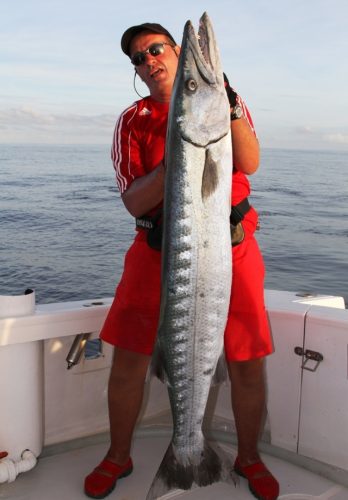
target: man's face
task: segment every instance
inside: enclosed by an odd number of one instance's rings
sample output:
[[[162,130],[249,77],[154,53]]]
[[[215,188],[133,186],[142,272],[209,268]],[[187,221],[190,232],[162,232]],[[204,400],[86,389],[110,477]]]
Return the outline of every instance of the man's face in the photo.
[[[130,47],[130,53],[131,57],[138,52],[145,52],[152,44],[161,42],[165,44],[163,47],[163,53],[156,55],[151,55],[148,51],[144,55],[145,59],[143,63],[135,67],[138,74],[148,87],[152,97],[157,98],[166,95],[170,96],[177,68],[178,61],[179,47],[173,47],[173,43],[163,35],[159,34],[154,34],[147,32],[142,32],[133,38]]]

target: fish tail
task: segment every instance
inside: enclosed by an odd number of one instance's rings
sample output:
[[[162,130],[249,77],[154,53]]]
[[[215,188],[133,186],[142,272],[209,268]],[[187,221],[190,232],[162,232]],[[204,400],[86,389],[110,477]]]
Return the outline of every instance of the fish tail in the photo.
[[[170,444],[165,454],[147,495],[146,500],[154,500],[163,496],[173,490],[188,490],[197,486],[201,487],[209,485],[219,481],[223,481],[236,484],[237,480],[233,470],[233,461],[216,445],[212,446],[205,440],[203,451],[201,453],[200,460],[197,464],[189,460],[187,466],[179,462],[176,457],[173,444]]]
[[[204,439],[204,446],[200,463],[193,468],[194,482],[199,486],[206,486],[221,481],[236,484],[238,480],[236,475],[233,470],[233,461],[231,457],[220,448],[217,444],[213,444]]]
[[[187,490],[191,488],[194,480],[193,469],[193,465],[183,466],[176,458],[173,446],[171,442],[166,452],[156,474],[146,497],[146,500],[154,500],[163,496],[171,490],[180,489]]]

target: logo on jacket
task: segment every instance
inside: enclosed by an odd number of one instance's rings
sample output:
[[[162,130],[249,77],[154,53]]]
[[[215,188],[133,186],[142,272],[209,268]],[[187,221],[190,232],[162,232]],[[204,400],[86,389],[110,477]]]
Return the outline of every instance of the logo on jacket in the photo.
[[[140,116],[150,115],[151,113],[151,111],[149,109],[145,108],[143,108],[139,113]]]

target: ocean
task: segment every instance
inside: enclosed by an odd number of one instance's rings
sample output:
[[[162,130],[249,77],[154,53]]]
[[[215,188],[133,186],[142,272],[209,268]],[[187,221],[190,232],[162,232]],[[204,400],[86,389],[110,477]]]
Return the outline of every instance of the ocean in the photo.
[[[22,294],[27,287],[35,289],[37,303],[92,299],[113,296],[115,287],[121,275],[124,255],[134,235],[134,221],[123,206],[115,182],[115,177],[110,158],[110,147],[103,145],[4,145],[0,146],[0,295]],[[250,178],[252,189],[251,202],[259,212],[261,228],[257,235],[267,268],[265,288],[273,289],[343,296],[348,304],[348,205],[347,200],[348,152],[263,149],[259,171]]]

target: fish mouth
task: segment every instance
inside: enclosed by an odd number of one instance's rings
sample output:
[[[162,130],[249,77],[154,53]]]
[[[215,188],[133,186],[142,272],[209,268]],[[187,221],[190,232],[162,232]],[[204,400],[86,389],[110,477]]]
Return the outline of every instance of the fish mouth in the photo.
[[[214,63],[212,60],[212,55],[209,49],[210,46],[209,41],[211,37],[211,33],[209,31],[209,26],[210,24],[209,19],[206,13],[200,18],[199,25],[198,36],[197,36],[200,49],[203,56],[206,62],[212,67],[214,67]]]
[[[184,31],[184,37],[187,30],[188,44],[191,50],[197,66],[197,68],[202,78],[209,84],[216,84],[216,72],[220,55],[217,54],[215,37],[210,19],[206,12],[201,17],[199,21],[199,27],[197,35],[191,22],[192,21],[187,21]]]

